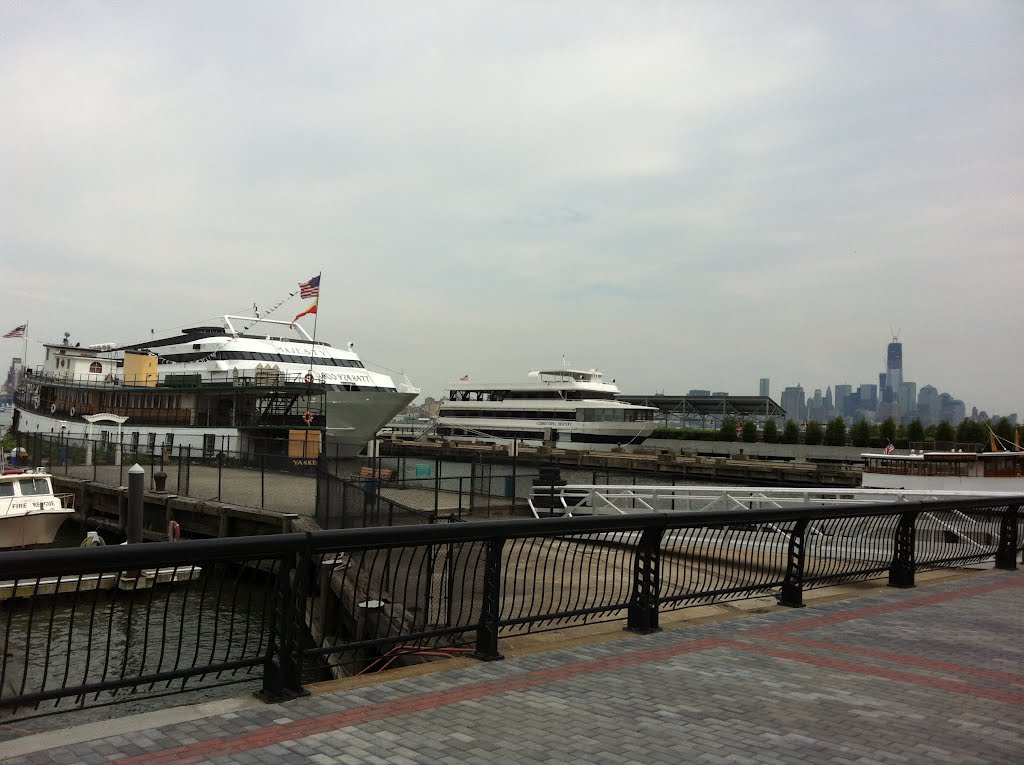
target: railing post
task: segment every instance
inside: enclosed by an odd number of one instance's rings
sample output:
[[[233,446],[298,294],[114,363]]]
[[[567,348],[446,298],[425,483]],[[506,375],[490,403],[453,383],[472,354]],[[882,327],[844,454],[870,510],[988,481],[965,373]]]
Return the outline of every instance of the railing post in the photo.
[[[905,588],[911,588],[915,586],[915,524],[918,513],[915,511],[902,513],[895,533],[893,562],[890,568],[888,585],[892,587]]]
[[[265,702],[278,702],[309,694],[301,682],[302,669],[301,634],[299,620],[303,619],[309,569],[312,565],[311,552],[311,535],[307,533],[305,544],[293,554],[282,556],[275,589],[274,608],[274,619],[268,641],[268,650],[264,664],[263,688],[255,694]]]
[[[219,451],[217,457],[217,492],[216,501],[222,501],[222,472],[225,459],[225,455],[223,451]]]
[[[658,599],[660,585],[659,570],[661,539],[665,529],[663,525],[656,527],[650,527],[643,530],[635,553],[633,571],[633,592],[628,611],[626,630],[641,633],[660,632],[659,620]]]
[[[802,598],[804,574],[804,546],[806,529],[808,525],[808,519],[801,519],[796,522],[791,534],[788,549],[787,569],[784,582],[777,598],[780,605],[799,608],[805,605]]]
[[[1018,544],[1018,519],[1020,511],[1020,505],[1012,505],[1007,507],[1002,516],[1000,528],[999,546],[995,558],[995,568],[1010,570],[1017,570]]]
[[[498,639],[500,615],[502,570],[501,565],[503,544],[505,540],[500,538],[488,540],[484,569],[484,577],[480,623],[477,631],[476,648],[473,657],[483,661],[492,661],[504,659],[498,650]]]

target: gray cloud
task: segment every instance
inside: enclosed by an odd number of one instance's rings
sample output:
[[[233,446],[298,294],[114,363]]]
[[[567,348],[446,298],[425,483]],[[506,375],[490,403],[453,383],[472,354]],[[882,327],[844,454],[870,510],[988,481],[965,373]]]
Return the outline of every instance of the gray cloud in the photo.
[[[354,338],[365,356],[404,370],[432,396],[454,377],[519,375],[562,358],[604,369],[629,391],[705,387],[749,394],[763,375],[781,386],[872,382],[880,369],[891,322],[903,327],[907,376],[999,413],[1019,410],[1020,355],[1014,353],[1024,217],[1020,41],[1024,12],[1012,4],[830,4],[601,3],[301,4],[153,2],[129,9],[105,4],[43,7],[1,4],[0,99],[8,106],[0,133],[0,243],[6,282],[28,262],[46,279],[5,293],[4,313],[12,326],[28,319],[34,335],[51,339],[70,329],[85,340],[132,339],[256,303],[270,306],[311,274],[324,270],[319,332],[338,344]],[[0,364],[21,348],[8,340]]]

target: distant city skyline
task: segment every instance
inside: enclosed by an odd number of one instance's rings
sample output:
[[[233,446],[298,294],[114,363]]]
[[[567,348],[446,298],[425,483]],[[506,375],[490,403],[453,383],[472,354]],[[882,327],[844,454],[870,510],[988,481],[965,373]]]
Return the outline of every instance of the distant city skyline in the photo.
[[[1018,313],[1024,234],[1024,68],[1020,64],[1024,5],[1004,2],[788,3],[649,2],[455,3],[450,4],[182,2],[52,4],[0,0],[0,101],[6,105],[0,166],[0,334],[28,322],[30,364],[41,363],[40,342],[133,343],[257,308],[288,320],[308,306],[289,292],[322,271],[316,336],[342,348],[351,340],[366,363],[403,373],[428,396],[462,376],[512,381],[561,361],[602,371],[628,393],[706,389],[754,394],[762,376],[786,385],[877,384],[892,326],[906,345],[906,379],[929,382],[993,413],[1024,411]],[[0,366],[23,354],[21,340],[2,341]]]

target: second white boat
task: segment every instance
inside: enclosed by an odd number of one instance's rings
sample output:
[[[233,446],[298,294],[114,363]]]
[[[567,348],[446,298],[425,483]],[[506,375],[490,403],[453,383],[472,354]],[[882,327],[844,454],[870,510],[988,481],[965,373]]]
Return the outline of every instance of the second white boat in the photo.
[[[640,444],[654,431],[657,408],[630,404],[615,400],[619,390],[614,381],[606,382],[602,373],[594,370],[563,369],[531,371],[524,382],[473,382],[463,379],[451,384],[437,418],[437,434],[446,437],[466,437],[554,444],[577,443]]]

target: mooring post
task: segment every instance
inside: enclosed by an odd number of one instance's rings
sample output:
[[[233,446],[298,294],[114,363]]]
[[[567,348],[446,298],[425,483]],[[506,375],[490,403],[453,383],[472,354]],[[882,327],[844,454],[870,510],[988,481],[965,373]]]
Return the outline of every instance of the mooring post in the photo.
[[[145,471],[137,462],[128,471],[128,500],[126,530],[127,543],[131,544],[143,542],[143,499],[145,483]]]

